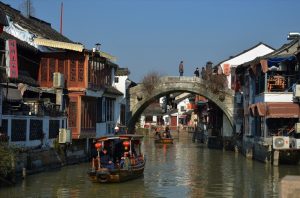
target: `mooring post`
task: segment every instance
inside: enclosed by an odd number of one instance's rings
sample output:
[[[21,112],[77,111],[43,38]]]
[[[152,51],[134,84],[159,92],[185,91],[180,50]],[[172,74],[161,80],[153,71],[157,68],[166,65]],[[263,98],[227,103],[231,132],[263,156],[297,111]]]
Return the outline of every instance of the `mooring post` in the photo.
[[[277,150],[276,149],[273,153],[273,166],[278,166],[279,162],[279,151]]]
[[[22,172],[22,178],[25,179],[26,177],[26,169],[27,168],[23,167]]]

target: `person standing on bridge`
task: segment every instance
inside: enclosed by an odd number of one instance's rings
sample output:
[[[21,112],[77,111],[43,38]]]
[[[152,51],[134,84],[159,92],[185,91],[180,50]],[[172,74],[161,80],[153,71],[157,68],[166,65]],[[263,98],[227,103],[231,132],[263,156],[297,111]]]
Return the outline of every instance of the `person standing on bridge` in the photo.
[[[194,72],[194,75],[197,77],[199,77],[200,73],[199,74],[199,69],[198,66]]]
[[[179,65],[179,72],[180,76],[183,76],[184,68],[183,61],[181,61]]]

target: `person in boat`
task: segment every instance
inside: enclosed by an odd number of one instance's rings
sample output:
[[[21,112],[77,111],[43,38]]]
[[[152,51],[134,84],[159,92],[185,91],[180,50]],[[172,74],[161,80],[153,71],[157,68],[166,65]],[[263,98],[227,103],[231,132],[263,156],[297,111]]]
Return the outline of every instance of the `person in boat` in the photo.
[[[171,138],[171,135],[169,126],[166,126],[165,130],[166,138]]]
[[[120,167],[123,169],[128,169],[130,164],[130,161],[128,157],[128,152],[124,152],[123,158],[122,156],[120,162]]]
[[[110,169],[113,169],[114,168],[114,164],[111,158],[107,152],[107,150],[108,149],[104,148],[101,153],[100,158],[100,162],[102,166],[102,167]]]
[[[155,138],[157,139],[161,139],[161,136],[160,131],[159,133],[157,126],[155,129]]]
[[[119,127],[117,125],[114,129],[114,134],[117,135],[119,134]]]

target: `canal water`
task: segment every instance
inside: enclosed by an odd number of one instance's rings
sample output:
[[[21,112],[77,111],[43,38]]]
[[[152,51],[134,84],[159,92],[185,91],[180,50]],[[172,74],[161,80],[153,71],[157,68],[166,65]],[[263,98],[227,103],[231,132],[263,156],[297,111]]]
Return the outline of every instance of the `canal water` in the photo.
[[[58,170],[31,175],[13,187],[0,189],[0,197],[98,197],[104,197],[108,198],[113,197],[137,198],[144,197],[170,197],[174,198],[191,197],[272,197],[278,197],[279,183],[280,179],[286,175],[300,175],[300,166],[285,166],[273,167],[256,161],[248,160],[243,156],[233,152],[209,149],[201,144],[192,142],[192,134],[182,133],[175,141],[173,145],[155,145],[152,137],[145,137],[143,149],[147,159],[146,166],[143,177],[123,183],[115,184],[100,184],[92,183],[87,176],[87,172],[89,168],[90,164],[86,163],[64,167]]]

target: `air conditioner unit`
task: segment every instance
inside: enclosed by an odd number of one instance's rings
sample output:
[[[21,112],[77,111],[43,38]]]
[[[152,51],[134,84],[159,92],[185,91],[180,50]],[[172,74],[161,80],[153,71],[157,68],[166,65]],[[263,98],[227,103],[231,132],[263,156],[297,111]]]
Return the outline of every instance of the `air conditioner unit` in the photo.
[[[291,141],[292,148],[299,149],[300,149],[300,139],[293,138]]]
[[[290,137],[280,136],[273,136],[273,149],[289,149],[290,147]]]
[[[300,83],[299,85],[297,84],[294,91],[294,97],[300,97]]]
[[[67,136],[66,133],[66,129],[64,128],[60,128],[59,131],[59,143],[61,144],[66,143]]]
[[[295,124],[294,128],[296,133],[300,133],[300,123],[295,123]]]
[[[64,88],[64,76],[63,74],[58,72],[54,72],[53,75],[53,87],[56,88]]]
[[[70,129],[62,128],[60,128],[59,131],[59,143],[72,143],[72,134]]]

